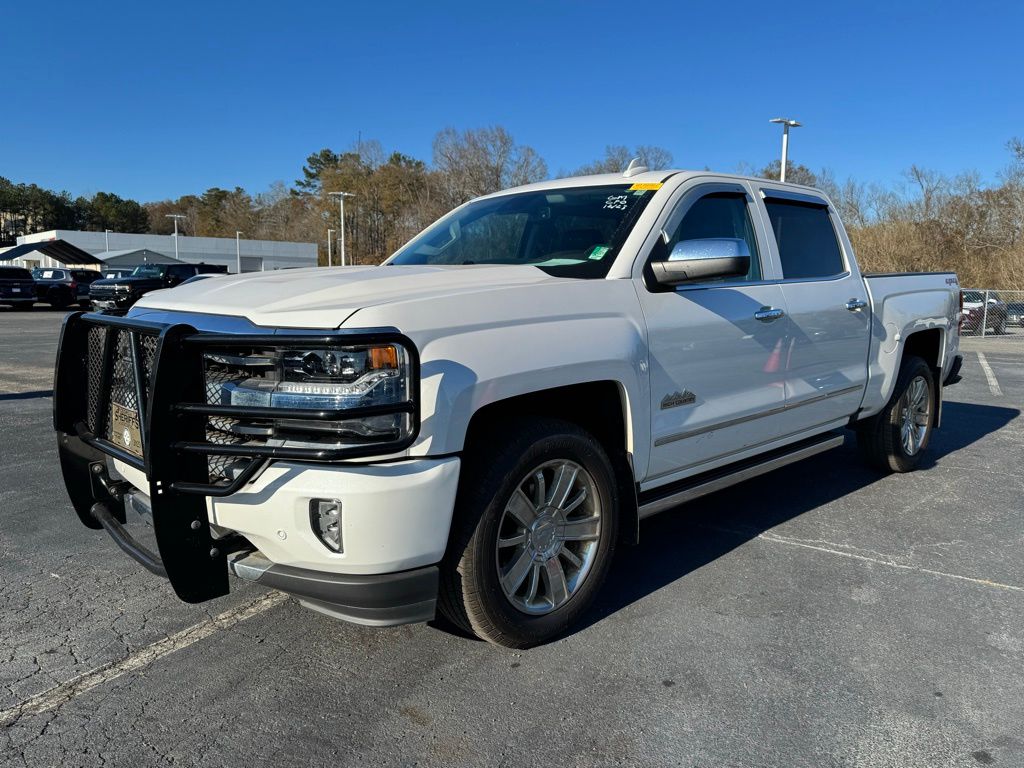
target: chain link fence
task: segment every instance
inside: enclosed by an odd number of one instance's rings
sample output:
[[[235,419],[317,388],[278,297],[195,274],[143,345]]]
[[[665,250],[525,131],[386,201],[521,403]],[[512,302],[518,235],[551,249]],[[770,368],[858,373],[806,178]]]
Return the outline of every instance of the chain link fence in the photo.
[[[965,289],[961,290],[963,295],[963,319],[960,334],[965,337],[996,337],[1004,339],[1019,339],[1024,341],[1024,290],[978,289]]]

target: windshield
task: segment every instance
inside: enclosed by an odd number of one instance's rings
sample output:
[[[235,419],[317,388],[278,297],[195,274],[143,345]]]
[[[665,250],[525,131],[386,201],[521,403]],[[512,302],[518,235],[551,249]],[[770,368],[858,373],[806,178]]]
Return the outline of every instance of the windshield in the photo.
[[[387,263],[395,265],[455,265],[478,264],[532,265],[558,277],[603,278],[608,272],[614,259],[636,220],[661,184],[622,184],[547,190],[508,195],[473,202],[444,217],[397,252]]]
[[[131,276],[146,277],[162,277],[165,273],[167,268],[166,265],[141,265],[136,267]]]

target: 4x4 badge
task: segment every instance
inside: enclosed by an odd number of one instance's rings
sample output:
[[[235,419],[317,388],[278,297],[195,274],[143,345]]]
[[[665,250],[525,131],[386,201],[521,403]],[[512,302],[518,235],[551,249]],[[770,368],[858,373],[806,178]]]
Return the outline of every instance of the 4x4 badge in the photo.
[[[687,389],[682,392],[675,392],[665,396],[661,402],[661,409],[663,410],[684,405],[693,404],[696,400],[696,395]]]

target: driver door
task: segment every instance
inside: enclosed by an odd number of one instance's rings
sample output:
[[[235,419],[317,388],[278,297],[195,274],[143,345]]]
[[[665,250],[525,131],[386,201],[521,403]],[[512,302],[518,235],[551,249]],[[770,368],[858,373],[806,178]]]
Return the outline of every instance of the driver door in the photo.
[[[650,363],[652,448],[644,489],[713,468],[742,452],[781,437],[785,395],[785,300],[769,255],[759,213],[747,187],[738,183],[703,183],[685,190],[662,228],[668,236],[667,253],[680,241],[707,238],[743,239],[751,256],[747,276],[684,284],[669,290],[640,286],[640,297],[648,326]]]

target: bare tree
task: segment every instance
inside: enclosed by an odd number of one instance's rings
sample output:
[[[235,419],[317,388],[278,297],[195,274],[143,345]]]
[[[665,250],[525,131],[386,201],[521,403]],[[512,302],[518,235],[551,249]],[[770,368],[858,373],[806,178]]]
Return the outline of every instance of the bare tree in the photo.
[[[641,164],[652,170],[657,170],[671,167],[673,160],[672,152],[664,148],[651,145],[640,145],[631,151],[625,145],[607,145],[605,149],[605,157],[580,167],[574,171],[572,175],[589,175],[607,173],[621,173],[626,169],[633,158],[639,158]]]
[[[491,193],[506,188],[541,180],[547,176],[547,165],[532,147],[516,144],[512,136],[503,127],[494,126],[477,129],[470,129],[460,132],[448,126],[436,135],[433,144],[434,169],[439,173],[447,194],[454,205],[474,197]]]

